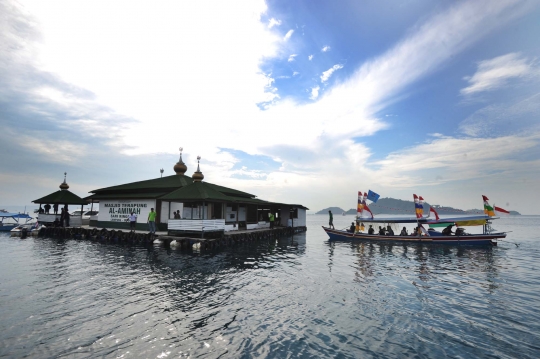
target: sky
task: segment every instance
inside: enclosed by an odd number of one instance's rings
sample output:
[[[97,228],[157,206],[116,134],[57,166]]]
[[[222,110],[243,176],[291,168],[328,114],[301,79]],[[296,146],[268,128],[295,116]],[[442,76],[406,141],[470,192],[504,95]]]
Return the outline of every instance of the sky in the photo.
[[[254,0],[210,1],[0,0],[0,185],[0,208],[18,205],[34,206],[31,201],[57,190],[66,172],[71,191],[84,197],[93,189],[159,177],[161,168],[171,176],[181,147],[189,176],[197,169],[197,155],[206,181],[250,192],[265,200],[302,204],[314,212],[329,206],[356,208],[357,192],[372,190],[384,197],[411,200],[414,192],[430,203],[465,209],[482,208],[482,194],[489,197],[492,204],[524,214],[540,214],[540,41],[540,1],[511,0],[435,1],[425,0],[397,1]]]

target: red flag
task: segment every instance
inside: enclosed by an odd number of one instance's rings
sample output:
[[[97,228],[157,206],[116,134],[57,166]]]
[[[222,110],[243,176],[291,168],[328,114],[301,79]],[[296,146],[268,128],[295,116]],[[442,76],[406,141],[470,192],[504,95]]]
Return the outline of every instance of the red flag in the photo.
[[[502,208],[495,206],[494,207],[495,211],[507,214],[510,214],[510,212]]]
[[[368,211],[371,215],[372,220],[374,217],[372,212],[367,205],[368,204],[364,204],[364,210]]]
[[[489,199],[484,195],[482,195],[484,201],[489,201]]]
[[[432,207],[430,207],[430,212],[433,212],[435,216],[436,220],[439,220],[439,216],[435,209]]]

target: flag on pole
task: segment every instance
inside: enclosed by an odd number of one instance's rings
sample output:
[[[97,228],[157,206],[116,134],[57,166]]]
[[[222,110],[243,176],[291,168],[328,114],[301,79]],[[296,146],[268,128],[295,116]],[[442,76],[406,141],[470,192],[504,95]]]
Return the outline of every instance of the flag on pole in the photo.
[[[376,203],[378,200],[380,196],[380,195],[370,190],[368,192],[367,199],[373,201],[371,202]]]
[[[374,217],[372,212],[367,205],[368,204],[364,204],[364,209],[370,213],[371,215],[372,220]]]
[[[435,209],[434,208],[430,206],[430,215],[432,211],[433,212],[435,216],[435,219],[438,220],[439,220],[439,216]]]
[[[357,213],[360,214],[360,218],[363,211],[363,196],[361,191],[359,191],[358,194],[358,198]]]
[[[490,205],[488,201],[489,199],[484,195],[482,195],[482,196],[484,203],[484,213],[490,217],[495,216],[494,210],[492,206]]]
[[[510,212],[500,207],[498,207],[494,205],[494,208],[495,212],[503,213],[506,214],[510,214]]]
[[[415,206],[416,217],[418,218],[422,218],[423,214],[423,198],[421,197],[419,197],[415,194],[413,194],[413,195]]]

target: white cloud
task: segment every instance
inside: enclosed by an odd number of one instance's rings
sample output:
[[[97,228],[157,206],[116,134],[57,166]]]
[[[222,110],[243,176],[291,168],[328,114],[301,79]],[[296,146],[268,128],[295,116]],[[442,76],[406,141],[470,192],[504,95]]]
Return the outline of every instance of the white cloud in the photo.
[[[459,124],[459,130],[463,133],[469,136],[480,137],[491,137],[512,134],[518,134],[528,130],[534,130],[539,129],[540,125],[537,119],[540,112],[540,92],[514,103],[505,102],[488,105],[474,112]]]
[[[299,72],[295,71],[294,71],[292,76],[294,77],[295,76],[299,75]]]
[[[324,71],[320,77],[322,83],[326,82],[330,78],[335,71],[343,68],[343,65],[339,64],[337,64],[335,65],[326,71]]]
[[[510,53],[489,60],[485,60],[478,63],[478,67],[476,72],[473,76],[464,78],[468,81],[469,86],[464,88],[459,92],[464,95],[468,95],[479,92],[493,90],[502,86],[511,78],[522,77],[530,74],[532,69],[526,58],[521,58],[519,53]]]
[[[291,37],[293,35],[294,31],[292,28],[291,30],[289,30],[286,34],[283,39],[284,41],[288,41]]]
[[[291,54],[288,58],[288,62],[292,62],[296,59],[294,58],[297,57],[297,54]]]
[[[331,47],[327,45],[328,46],[324,46],[321,50],[323,52],[325,52],[330,51]]]
[[[315,99],[319,96],[319,93],[320,87],[318,86],[311,88],[311,92],[310,99],[314,100]]]
[[[309,55],[308,58],[309,62],[310,61],[313,59],[313,55]]]
[[[281,20],[276,20],[275,18],[271,18],[269,21],[268,26],[268,28],[272,28],[272,27],[281,25]]]

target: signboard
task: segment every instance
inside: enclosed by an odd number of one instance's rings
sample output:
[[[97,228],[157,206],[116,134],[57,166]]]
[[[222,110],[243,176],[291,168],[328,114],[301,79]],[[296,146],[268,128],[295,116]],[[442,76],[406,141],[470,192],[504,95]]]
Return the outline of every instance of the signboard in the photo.
[[[100,200],[100,208],[98,216],[98,221],[117,222],[126,222],[131,212],[137,215],[137,222],[142,223],[146,223],[151,208],[154,208],[154,212],[156,210],[155,205],[155,200]]]

